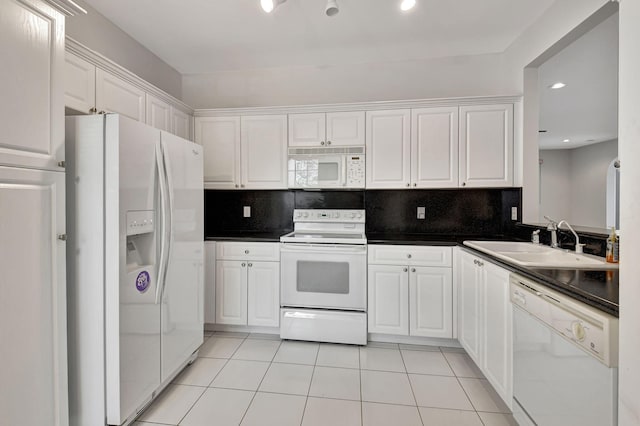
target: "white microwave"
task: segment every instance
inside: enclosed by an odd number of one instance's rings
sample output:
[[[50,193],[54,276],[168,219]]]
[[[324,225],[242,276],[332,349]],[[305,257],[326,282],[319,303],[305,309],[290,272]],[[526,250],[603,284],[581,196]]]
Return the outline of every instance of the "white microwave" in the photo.
[[[365,189],[365,147],[336,147],[334,148],[288,148],[288,187],[304,189],[308,188],[319,189]]]

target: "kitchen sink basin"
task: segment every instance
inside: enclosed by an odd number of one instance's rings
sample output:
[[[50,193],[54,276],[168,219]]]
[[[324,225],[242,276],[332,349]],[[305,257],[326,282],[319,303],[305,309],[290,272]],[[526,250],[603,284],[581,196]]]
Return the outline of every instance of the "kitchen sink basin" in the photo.
[[[502,260],[521,266],[529,267],[550,268],[593,269],[617,269],[619,265],[615,264],[607,263],[604,258],[586,254],[577,254],[571,251],[554,248],[547,246],[525,242],[495,241],[465,241],[463,244],[496,257]]]

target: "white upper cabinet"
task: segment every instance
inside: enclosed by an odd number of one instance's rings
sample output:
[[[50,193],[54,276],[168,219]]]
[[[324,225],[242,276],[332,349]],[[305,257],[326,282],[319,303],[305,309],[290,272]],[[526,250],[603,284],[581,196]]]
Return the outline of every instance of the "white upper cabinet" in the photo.
[[[106,112],[118,113],[138,121],[145,122],[145,102],[146,100],[144,91],[120,78],[99,68],[96,71],[96,108],[99,113]]]
[[[204,177],[205,187],[211,189],[226,189],[239,188],[240,176],[240,117],[197,117],[195,121],[195,141],[203,146],[204,158]]]
[[[183,138],[188,140],[192,140],[192,117],[188,114],[179,109],[172,106],[171,109],[171,125],[172,131],[175,135]]]
[[[66,52],[65,55],[65,106],[69,108],[84,114],[88,114],[97,112],[95,106],[95,92],[96,66],[76,55]]]
[[[44,2],[38,0],[24,1],[0,1],[0,52],[2,52],[3,64],[0,68],[0,92],[2,100],[0,104],[0,165],[6,165],[53,170],[63,170],[57,164],[64,159],[64,16]]]
[[[287,115],[267,115],[265,116],[242,116],[241,121],[241,187],[253,189],[282,189],[287,188]]]
[[[507,187],[513,185],[513,104],[496,104],[492,105],[465,106],[460,108],[460,140],[459,149],[460,161],[459,178],[461,186],[472,187]]]
[[[348,146],[363,145],[365,142],[365,113],[361,111],[355,111],[353,112],[321,113],[289,114],[288,119],[288,127],[289,131],[288,144],[290,146],[306,147],[339,146]]]
[[[411,186],[419,188],[443,188],[458,187],[458,107],[445,107],[441,108],[412,109],[411,156]]]
[[[168,132],[172,132],[172,127],[171,106],[166,102],[150,94],[146,94],[146,123],[158,129],[163,130]]]
[[[400,110],[374,111],[367,111],[366,119],[366,187],[375,189],[392,188],[402,188],[410,186],[410,157],[411,153],[410,124],[411,113],[409,109]]]

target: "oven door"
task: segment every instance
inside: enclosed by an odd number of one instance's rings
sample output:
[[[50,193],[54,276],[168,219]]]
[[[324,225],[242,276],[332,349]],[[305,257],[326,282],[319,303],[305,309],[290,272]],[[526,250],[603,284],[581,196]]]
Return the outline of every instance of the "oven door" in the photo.
[[[366,245],[310,244],[282,243],[281,248],[281,305],[285,307],[300,307],[366,311]]]
[[[288,186],[291,188],[341,188],[346,184],[345,177],[345,169],[346,165],[344,156],[340,155],[319,155],[314,157],[306,156],[290,156],[288,162]]]

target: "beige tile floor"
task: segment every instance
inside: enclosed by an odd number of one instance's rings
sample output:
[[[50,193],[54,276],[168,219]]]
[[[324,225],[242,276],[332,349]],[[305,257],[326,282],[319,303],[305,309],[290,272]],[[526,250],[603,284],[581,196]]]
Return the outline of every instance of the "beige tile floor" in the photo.
[[[306,342],[282,341],[276,336],[235,333],[207,333],[198,359],[181,373],[140,417],[135,426],[167,425],[210,426],[240,425],[279,426],[345,425],[374,426],[396,425],[461,426],[508,426],[516,424],[507,408],[468,356],[463,350],[440,347],[371,343],[366,347]]]

